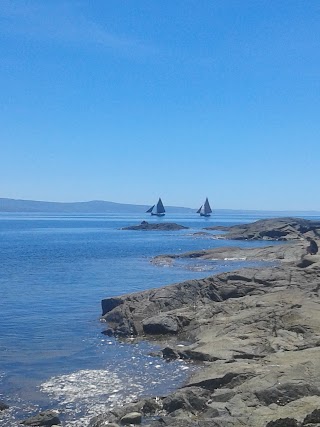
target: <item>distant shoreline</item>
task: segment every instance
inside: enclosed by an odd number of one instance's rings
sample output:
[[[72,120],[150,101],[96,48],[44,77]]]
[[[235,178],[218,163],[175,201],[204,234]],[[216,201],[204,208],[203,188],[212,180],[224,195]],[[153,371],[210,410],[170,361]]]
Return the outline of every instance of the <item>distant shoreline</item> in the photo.
[[[55,213],[59,214],[68,213],[72,214],[81,213],[86,214],[113,213],[117,214],[130,213],[137,213],[144,214],[150,205],[130,204],[99,200],[74,202],[62,202],[44,201],[4,198],[0,198],[0,213]],[[276,211],[268,210],[226,209],[215,209],[210,219],[214,219],[215,215],[231,214],[238,215],[246,215],[250,214],[254,215],[291,216],[320,216],[320,211],[301,211],[287,210],[283,211],[275,210]],[[193,214],[197,217],[196,212],[197,208],[193,208],[176,206],[166,206],[167,215],[174,214]]]

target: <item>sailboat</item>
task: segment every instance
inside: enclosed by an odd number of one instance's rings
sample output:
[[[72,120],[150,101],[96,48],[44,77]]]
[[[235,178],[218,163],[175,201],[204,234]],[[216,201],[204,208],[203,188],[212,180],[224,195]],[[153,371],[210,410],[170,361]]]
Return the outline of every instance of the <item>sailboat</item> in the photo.
[[[201,214],[200,215],[200,216],[209,217],[212,212],[209,202],[207,197],[203,205],[198,209],[197,213]]]
[[[151,215],[153,215],[161,217],[165,215],[165,209],[162,202],[161,198],[159,198],[157,205],[154,205],[149,208],[146,212],[147,213],[151,213]],[[154,210],[155,206],[156,208],[154,212]]]

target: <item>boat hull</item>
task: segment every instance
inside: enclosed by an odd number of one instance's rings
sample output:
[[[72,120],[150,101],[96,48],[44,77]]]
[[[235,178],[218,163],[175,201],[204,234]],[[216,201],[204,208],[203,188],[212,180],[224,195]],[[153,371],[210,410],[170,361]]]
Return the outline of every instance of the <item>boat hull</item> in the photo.
[[[200,216],[206,217],[210,217],[212,215],[210,214],[200,213]]]
[[[165,213],[151,213],[152,216],[156,216],[161,217],[165,216]]]

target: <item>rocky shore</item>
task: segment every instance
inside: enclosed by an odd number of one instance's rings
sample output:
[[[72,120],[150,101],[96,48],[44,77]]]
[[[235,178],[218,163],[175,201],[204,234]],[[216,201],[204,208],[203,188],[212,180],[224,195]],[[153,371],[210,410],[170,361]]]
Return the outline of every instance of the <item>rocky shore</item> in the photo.
[[[235,240],[279,240],[283,241],[294,240],[309,237],[315,239],[320,239],[320,221],[312,221],[300,218],[283,217],[285,218],[266,219],[247,224],[242,224],[228,227],[224,226],[206,227],[205,230],[219,230],[227,233],[217,237],[221,238]]]
[[[318,222],[288,218],[283,219],[260,221],[251,225],[231,227],[231,235],[246,238],[291,240],[290,243],[252,249],[224,248],[178,255],[164,255],[155,258],[153,262],[166,259],[172,262],[179,257],[201,257],[207,259],[243,258],[278,261],[278,267],[245,269],[118,297],[102,300],[103,317],[108,325],[107,334],[119,337],[143,337],[157,340],[162,347],[160,356],[169,360],[178,358],[201,365],[183,387],[171,395],[146,399],[113,410],[92,419],[90,427],[142,422],[146,426],[203,426],[232,427],[320,426],[320,255],[308,255],[306,236],[318,239],[320,226]]]
[[[233,247],[225,247],[176,255],[172,254],[159,255],[151,261],[156,264],[172,263],[181,258],[213,260],[240,259],[246,260],[275,261],[275,267],[249,268],[117,297],[102,300],[103,318],[108,326],[104,333],[122,339],[149,339],[160,344],[161,351],[153,357],[162,357],[169,362],[178,359],[196,365],[196,370],[182,388],[168,395],[144,398],[130,404],[111,409],[91,419],[89,427],[132,425],[141,424],[146,427],[241,427],[320,427],[320,255],[309,253],[310,237],[319,244],[320,222],[291,218],[261,220],[255,223],[231,227],[215,227],[225,232],[220,238],[258,240],[280,240],[284,242],[258,248],[244,249]],[[58,425],[60,421],[55,411],[45,411],[20,423],[26,425]],[[0,410],[5,410],[9,407],[1,401]]]

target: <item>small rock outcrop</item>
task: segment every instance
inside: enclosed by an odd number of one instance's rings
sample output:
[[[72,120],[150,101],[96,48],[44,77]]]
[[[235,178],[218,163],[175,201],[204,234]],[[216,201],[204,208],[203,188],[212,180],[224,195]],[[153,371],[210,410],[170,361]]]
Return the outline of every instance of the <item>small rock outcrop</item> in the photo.
[[[156,231],[173,231],[185,229],[188,229],[189,227],[184,226],[174,223],[163,222],[155,223],[150,223],[146,221],[142,221],[141,223],[142,224],[124,227],[123,226],[122,230],[131,230]]]

